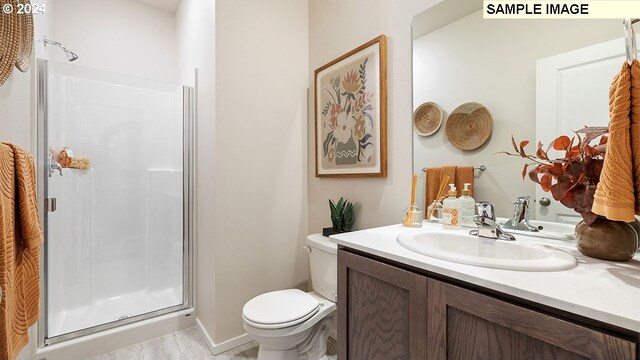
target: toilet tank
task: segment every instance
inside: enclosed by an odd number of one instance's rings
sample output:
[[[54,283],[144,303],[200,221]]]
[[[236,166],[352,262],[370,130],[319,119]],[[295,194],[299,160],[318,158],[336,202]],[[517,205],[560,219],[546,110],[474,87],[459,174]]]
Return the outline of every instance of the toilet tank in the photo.
[[[333,242],[327,237],[317,234],[312,234],[307,237],[307,244],[309,247],[309,257],[311,277],[313,290],[334,303],[337,299],[337,244]]]

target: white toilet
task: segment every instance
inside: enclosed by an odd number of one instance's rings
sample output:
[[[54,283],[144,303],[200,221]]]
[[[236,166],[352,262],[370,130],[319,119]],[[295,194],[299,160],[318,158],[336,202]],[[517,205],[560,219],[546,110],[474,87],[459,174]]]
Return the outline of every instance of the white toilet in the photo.
[[[332,315],[336,309],[337,291],[337,245],[320,234],[312,234],[307,237],[312,283],[314,291],[307,293],[297,289],[289,289],[271,292],[260,295],[247,302],[243,309],[243,321],[245,330],[259,345],[258,360],[326,360],[326,344],[332,325]]]

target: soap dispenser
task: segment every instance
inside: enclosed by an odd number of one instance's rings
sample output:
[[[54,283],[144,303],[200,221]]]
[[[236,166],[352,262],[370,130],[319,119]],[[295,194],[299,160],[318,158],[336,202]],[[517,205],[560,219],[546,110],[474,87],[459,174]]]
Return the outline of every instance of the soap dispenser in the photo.
[[[460,221],[462,226],[468,227],[472,227],[476,224],[474,223],[475,211],[475,201],[470,195],[470,188],[469,190],[470,183],[464,183],[464,188],[461,193],[461,197],[458,199],[460,210]]]
[[[450,188],[448,196],[443,203],[443,208],[442,223],[444,229],[458,229],[461,227],[460,222],[460,206],[458,198],[456,196],[457,194],[456,189],[454,184],[449,184]]]

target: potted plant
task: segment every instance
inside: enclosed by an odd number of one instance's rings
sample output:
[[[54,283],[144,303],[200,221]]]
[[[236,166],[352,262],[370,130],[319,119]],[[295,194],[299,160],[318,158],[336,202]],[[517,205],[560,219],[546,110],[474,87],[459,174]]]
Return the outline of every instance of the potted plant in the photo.
[[[351,231],[355,220],[355,208],[359,203],[353,203],[341,197],[337,202],[335,202],[329,198],[329,204],[331,215],[332,227],[327,228],[323,228],[323,236],[329,236],[335,234]]]
[[[525,140],[517,144],[512,135],[513,153],[505,151],[499,153],[526,158],[522,173],[523,179],[527,176],[541,187],[543,191],[549,192],[556,201],[580,214],[583,219],[576,227],[577,248],[585,255],[605,260],[626,261],[632,258],[637,248],[637,234],[633,227],[625,222],[611,221],[597,215],[591,211],[595,193],[603,167],[608,135],[608,127],[586,127],[576,132],[572,139],[565,135],[560,136],[553,140],[545,150],[542,143],[538,142],[535,154],[527,153],[526,148],[530,142]],[[548,154],[552,149],[561,153],[559,157],[551,158]]]

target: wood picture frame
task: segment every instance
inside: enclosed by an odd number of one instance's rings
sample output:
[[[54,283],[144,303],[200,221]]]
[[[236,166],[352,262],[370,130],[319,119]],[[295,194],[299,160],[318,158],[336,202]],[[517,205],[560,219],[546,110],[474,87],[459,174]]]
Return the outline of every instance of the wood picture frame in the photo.
[[[315,169],[315,177],[387,177],[387,146],[386,131],[387,101],[386,78],[386,35],[381,35],[373,39],[315,70],[314,77]]]

